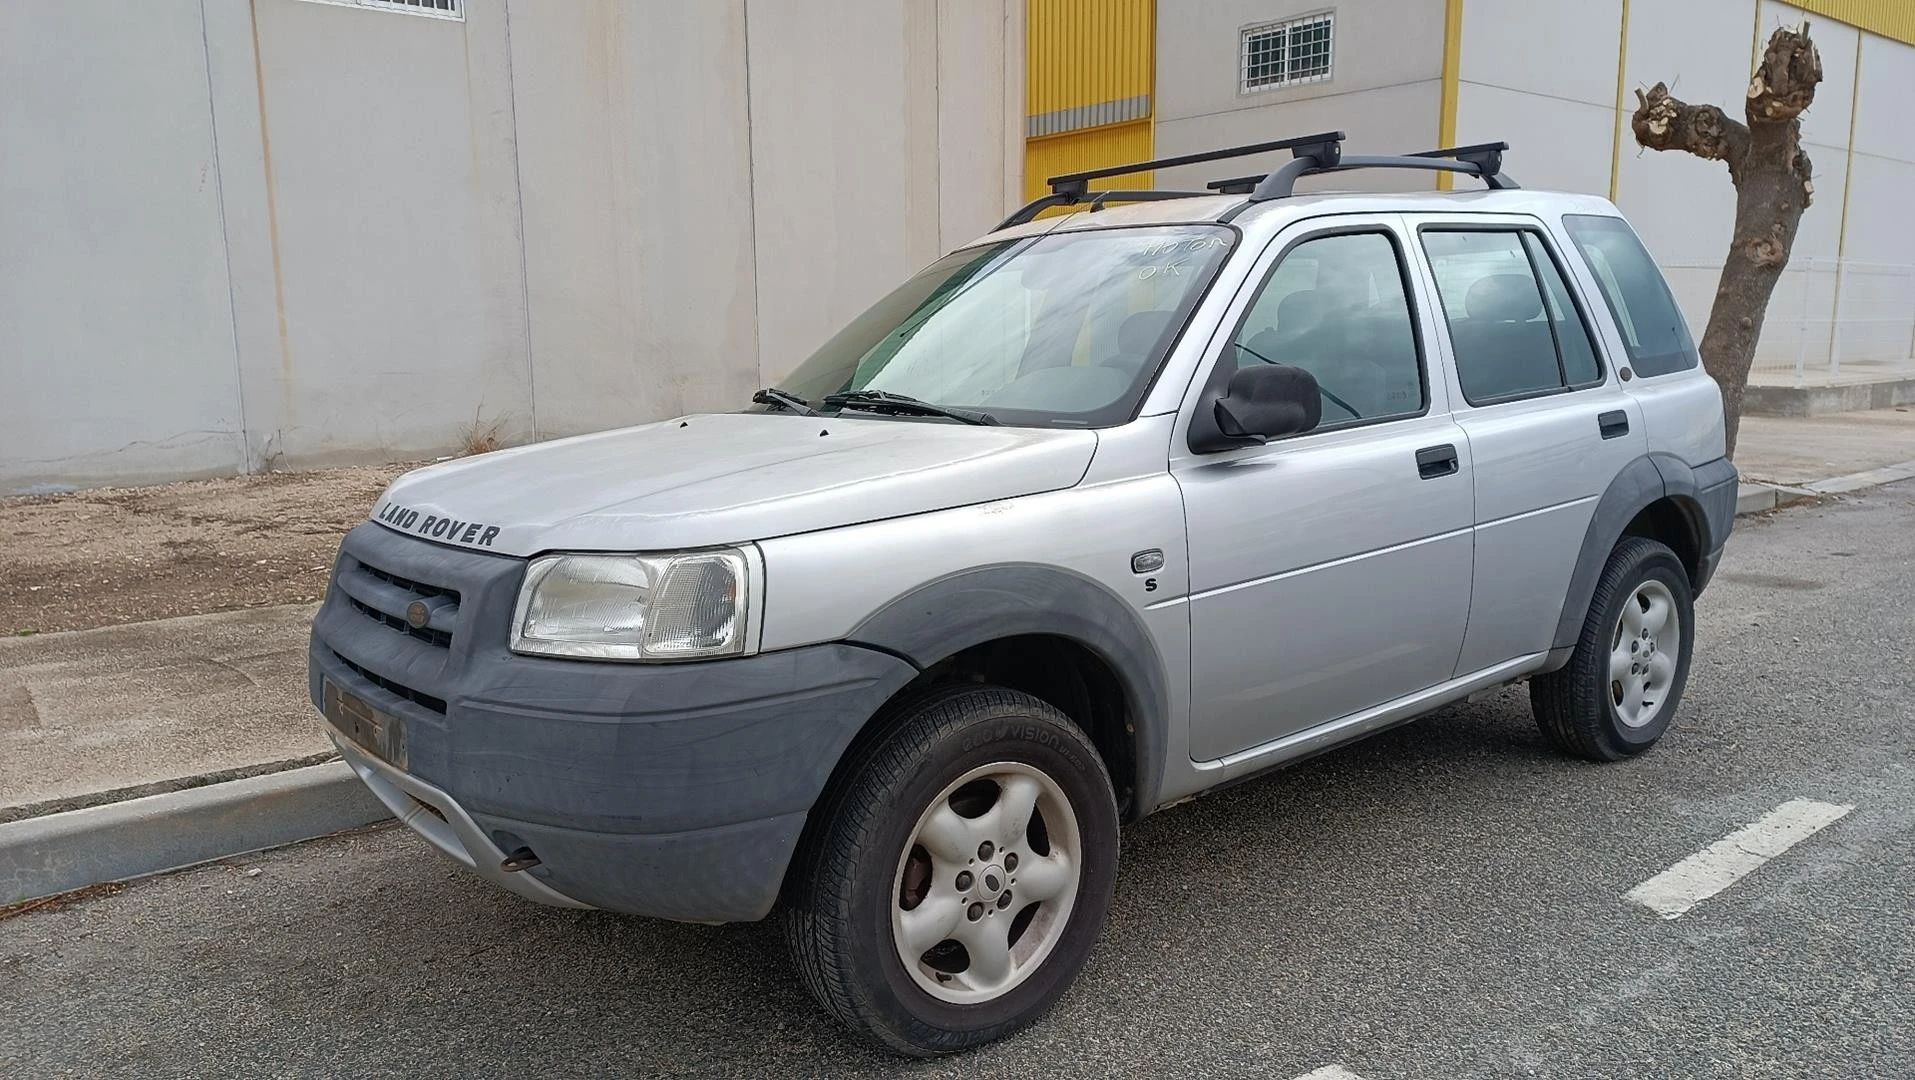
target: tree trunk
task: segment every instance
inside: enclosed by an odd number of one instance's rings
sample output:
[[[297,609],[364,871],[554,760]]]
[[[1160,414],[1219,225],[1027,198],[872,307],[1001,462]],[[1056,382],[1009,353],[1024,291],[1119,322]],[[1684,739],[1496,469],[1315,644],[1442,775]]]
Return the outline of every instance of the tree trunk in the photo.
[[[1799,115],[1811,104],[1823,70],[1806,21],[1797,29],[1783,27],[1774,32],[1746,94],[1746,123],[1737,122],[1713,105],[1692,106],[1672,97],[1663,82],[1637,95],[1640,103],[1631,120],[1638,144],[1653,150],[1680,150],[1727,164],[1737,195],[1734,231],[1700,349],[1705,369],[1721,387],[1727,426],[1727,452],[1733,456],[1746,384],[1770,299],[1790,256],[1802,214],[1811,203],[1813,192],[1811,161],[1801,145]]]

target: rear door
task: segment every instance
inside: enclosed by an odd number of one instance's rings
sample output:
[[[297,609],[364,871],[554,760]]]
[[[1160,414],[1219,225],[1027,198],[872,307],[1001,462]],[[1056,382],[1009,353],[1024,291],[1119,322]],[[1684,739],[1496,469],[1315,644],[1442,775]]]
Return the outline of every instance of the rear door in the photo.
[[[1448,414],[1448,395],[1421,348],[1431,324],[1410,269],[1410,238],[1395,215],[1350,216],[1297,223],[1275,238],[1230,311],[1196,384],[1203,387],[1217,370],[1273,361],[1311,369],[1324,392],[1323,420],[1317,430],[1263,444],[1203,455],[1190,452],[1184,435],[1201,393],[1186,400],[1170,467],[1183,492],[1189,536],[1192,691],[1191,754],[1194,760],[1219,759],[1427,688],[1449,679],[1463,635],[1469,599],[1472,513],[1468,446]]]
[[[1414,217],[1424,271],[1439,299],[1442,348],[1449,355],[1455,418],[1471,449],[1475,503],[1473,582],[1468,626],[1456,667],[1459,676],[1550,648],[1578,554],[1599,497],[1626,464],[1647,451],[1640,406],[1626,393],[1591,330],[1590,305],[1572,286],[1561,252],[1539,220],[1515,215]]]
[[[1568,267],[1591,302],[1591,314],[1607,313],[1611,318],[1597,320],[1608,353],[1620,369],[1629,369],[1623,387],[1641,406],[1645,427],[1659,449],[1672,452],[1693,467],[1719,459],[1724,453],[1721,395],[1714,381],[1701,370],[1698,352],[1683,316],[1656,264],[1629,225],[1617,216],[1567,214],[1561,223],[1572,248],[1583,257],[1579,268],[1572,259]]]

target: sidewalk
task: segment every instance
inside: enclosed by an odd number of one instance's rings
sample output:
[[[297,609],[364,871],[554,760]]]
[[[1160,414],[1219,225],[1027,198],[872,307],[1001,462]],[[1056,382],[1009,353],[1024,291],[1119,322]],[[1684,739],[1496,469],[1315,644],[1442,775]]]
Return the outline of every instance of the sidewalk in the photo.
[[[1737,513],[1758,513],[1808,499],[1849,492],[1915,477],[1915,409],[1903,408],[1799,418],[1743,417],[1735,460],[1742,477]]]
[[[1915,407],[1802,418],[1745,417],[1741,423],[1736,463],[1744,480],[1803,488],[1834,478],[1915,462]]]
[[[151,794],[160,787],[189,785],[208,775],[324,756],[331,748],[307,699],[305,680],[307,633],[315,606],[299,604],[184,617],[71,632],[0,639],[0,821],[102,801],[101,794]]]

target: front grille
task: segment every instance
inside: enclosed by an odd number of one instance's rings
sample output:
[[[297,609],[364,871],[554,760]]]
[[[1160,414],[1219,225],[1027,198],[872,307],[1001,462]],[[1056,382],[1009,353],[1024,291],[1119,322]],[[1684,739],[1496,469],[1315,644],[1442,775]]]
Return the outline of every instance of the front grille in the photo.
[[[340,663],[367,681],[395,695],[444,715],[448,709],[445,700],[428,695],[368,670],[333,650],[329,650]]]
[[[410,580],[358,561],[358,566],[373,577],[415,594],[422,598],[447,597],[455,603],[459,601],[460,596],[457,590],[429,585]]]
[[[413,580],[347,556],[341,560],[337,584],[352,609],[392,630],[440,648],[450,648],[459,611],[460,595],[458,590]],[[414,626],[407,617],[408,609],[421,604],[428,610],[428,620],[425,626]]]
[[[387,614],[355,598],[348,597],[348,601],[354,609],[367,616],[381,622],[390,628],[439,647],[449,647],[452,640],[451,632],[429,628],[414,628],[403,618]]]

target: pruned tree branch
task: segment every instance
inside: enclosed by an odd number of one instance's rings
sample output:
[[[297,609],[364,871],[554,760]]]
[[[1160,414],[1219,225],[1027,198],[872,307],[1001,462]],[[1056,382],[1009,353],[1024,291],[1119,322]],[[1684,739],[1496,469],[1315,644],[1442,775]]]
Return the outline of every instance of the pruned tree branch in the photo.
[[[1823,75],[1819,52],[1809,38],[1805,20],[1798,31],[1784,27],[1773,34],[1747,90],[1746,114],[1750,124],[1779,123],[1793,120],[1810,106]]]
[[[1673,97],[1665,83],[1658,82],[1647,92],[1636,90],[1639,104],[1632,118],[1632,129],[1639,144],[1649,149],[1685,151],[1703,158],[1728,162],[1732,175],[1738,172],[1749,147],[1750,131],[1745,125],[1731,118],[1719,107],[1712,105],[1691,105]]]

